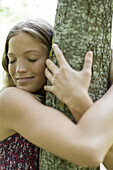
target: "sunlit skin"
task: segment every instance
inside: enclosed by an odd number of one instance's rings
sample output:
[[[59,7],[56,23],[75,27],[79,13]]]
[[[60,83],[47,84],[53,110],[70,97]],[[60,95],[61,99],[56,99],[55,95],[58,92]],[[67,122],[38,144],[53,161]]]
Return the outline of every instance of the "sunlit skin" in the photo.
[[[12,37],[9,41],[8,52],[9,64],[8,69],[12,79],[15,85],[19,88],[29,92],[35,92],[39,90],[46,82],[46,79],[44,74],[45,66],[45,62],[48,56],[47,49],[43,46],[42,46],[40,42],[39,42],[29,34],[24,32],[22,32]]]

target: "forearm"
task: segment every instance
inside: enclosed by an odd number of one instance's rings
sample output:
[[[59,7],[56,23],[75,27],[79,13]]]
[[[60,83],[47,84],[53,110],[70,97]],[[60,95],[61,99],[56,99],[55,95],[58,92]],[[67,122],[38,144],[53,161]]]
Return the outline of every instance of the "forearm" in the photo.
[[[107,154],[105,158],[103,163],[105,167],[109,170],[112,170],[113,168],[113,145],[112,145]],[[110,68],[110,84],[113,84],[113,50],[112,52],[112,58]]]
[[[94,105],[93,104],[93,102],[89,96],[87,94],[81,97],[80,104],[79,102],[78,108],[74,108],[74,101],[71,101],[68,105],[69,108],[77,122],[78,122],[83,115],[84,114],[91,114],[95,112],[98,112],[98,115],[94,114],[97,116],[98,116],[98,120],[101,120],[102,123],[105,123],[105,125],[100,123],[99,121],[98,125],[96,121],[94,124],[92,124],[93,121],[91,122],[92,126],[94,125],[98,126],[95,128],[96,134],[96,138],[98,138],[100,134],[100,143],[102,149],[102,146],[105,150],[106,147],[106,151],[104,153],[103,151],[103,156],[104,156],[106,152],[107,154],[105,158],[103,164],[104,162],[105,167],[109,170],[113,169],[113,144],[112,146],[109,150],[108,148],[110,147],[111,143],[111,141],[108,141],[108,138],[111,136],[112,138],[112,125],[113,119],[112,115],[113,111],[112,106],[112,99],[113,93],[112,95],[113,87],[111,87],[111,89],[106,93],[108,94],[104,95],[102,99],[95,104]],[[109,128],[110,129],[106,129],[104,128],[110,125]],[[89,111],[88,110],[92,105],[93,105],[93,106]],[[108,117],[108,120],[106,117],[106,121],[104,115]],[[102,114],[101,116],[99,112],[103,113]],[[110,135],[108,133],[109,131],[111,132]],[[98,134],[98,130],[102,130],[99,132]],[[109,137],[105,136],[107,135],[107,133]],[[101,144],[101,143],[103,143],[103,147]],[[95,118],[94,116],[94,120],[96,120]],[[104,138],[101,137],[104,136]],[[107,152],[108,149],[108,154]],[[106,109],[107,107],[107,111]],[[97,132],[96,130],[97,128]],[[105,144],[105,148],[104,146]],[[84,121],[84,118],[83,119]],[[89,137],[90,139],[90,136]]]
[[[88,109],[85,113],[81,118],[77,126],[85,133],[82,135],[86,135],[87,132],[87,137],[89,140],[89,146],[92,141],[94,145],[98,144],[97,151],[102,157],[102,161],[103,161],[105,156],[110,148],[113,142],[113,87],[111,87],[105,95]]]

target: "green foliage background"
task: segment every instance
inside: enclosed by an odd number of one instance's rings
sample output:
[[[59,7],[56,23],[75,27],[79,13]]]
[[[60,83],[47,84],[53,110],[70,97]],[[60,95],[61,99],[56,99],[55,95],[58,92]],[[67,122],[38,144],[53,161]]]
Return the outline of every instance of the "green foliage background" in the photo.
[[[30,18],[42,18],[46,20],[52,24],[53,26],[54,24],[55,14],[56,12],[57,0],[36,0],[8,0],[10,1],[4,0],[0,0],[0,89],[3,85],[3,70],[1,64],[1,60],[4,48],[5,40],[8,33],[11,27],[12,27],[17,23],[23,20]]]

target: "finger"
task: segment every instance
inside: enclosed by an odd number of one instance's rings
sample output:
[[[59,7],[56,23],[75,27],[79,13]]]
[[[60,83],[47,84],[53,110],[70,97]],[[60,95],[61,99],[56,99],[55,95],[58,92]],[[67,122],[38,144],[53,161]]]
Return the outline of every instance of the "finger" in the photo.
[[[54,74],[54,72],[59,68],[49,59],[47,59],[46,62],[46,64],[49,70]]]
[[[49,79],[52,84],[53,82],[53,80],[54,78],[51,72],[46,68],[45,71],[45,75],[48,79],[48,81]]]
[[[91,51],[87,52],[87,53],[85,57],[85,60],[83,68],[83,72],[84,71],[91,73],[92,66],[93,60],[93,53],[94,52]]]
[[[53,86],[49,86],[45,85],[44,88],[45,91],[53,92]]]
[[[65,58],[61,50],[60,49],[57,44],[53,44],[52,47],[54,51],[55,54],[60,66],[64,65],[64,64],[68,65],[68,63]]]

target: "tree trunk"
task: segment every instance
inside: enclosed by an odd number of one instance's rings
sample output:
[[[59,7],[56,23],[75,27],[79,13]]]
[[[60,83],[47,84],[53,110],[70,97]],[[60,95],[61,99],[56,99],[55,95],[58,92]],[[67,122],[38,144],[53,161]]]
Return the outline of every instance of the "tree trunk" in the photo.
[[[59,45],[63,52],[67,60],[73,68],[77,70],[81,70],[83,65],[85,55],[87,51],[92,50],[94,54],[93,67],[93,74],[89,91],[91,98],[95,101],[101,97],[107,90],[108,88],[109,68],[111,56],[110,44],[111,34],[111,28],[112,0],[59,0],[58,3],[56,16],[55,25],[54,37],[53,41]],[[72,164],[53,155],[45,151],[41,150],[40,155],[40,170],[67,170],[98,169],[96,168],[83,168],[76,165]],[[62,111],[72,119],[73,119],[72,115],[64,104],[58,100],[55,96],[50,93],[47,93],[46,104],[55,108]],[[56,58],[54,57],[51,59],[57,64]]]

